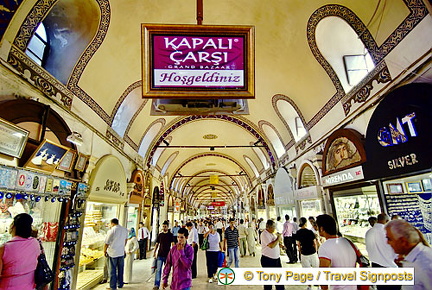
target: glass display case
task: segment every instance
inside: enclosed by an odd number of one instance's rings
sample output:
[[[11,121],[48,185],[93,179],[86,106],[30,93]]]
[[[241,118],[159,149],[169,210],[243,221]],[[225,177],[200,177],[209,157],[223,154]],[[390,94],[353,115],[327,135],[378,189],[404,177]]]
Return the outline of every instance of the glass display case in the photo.
[[[381,211],[379,202],[376,190],[374,186],[371,186],[360,188],[350,192],[334,192],[334,202],[336,213],[337,221],[339,225],[339,229],[342,235],[352,237],[360,241],[364,241],[365,233],[370,227],[368,220],[369,216],[377,216]]]
[[[106,234],[109,229],[110,220],[113,218],[118,216],[119,205],[115,204],[111,204],[91,202],[87,202],[83,228],[83,234],[81,244],[81,250],[79,260],[79,269],[76,289],[89,289],[100,282],[104,277],[104,271],[108,271],[107,266],[106,259],[103,252]]]

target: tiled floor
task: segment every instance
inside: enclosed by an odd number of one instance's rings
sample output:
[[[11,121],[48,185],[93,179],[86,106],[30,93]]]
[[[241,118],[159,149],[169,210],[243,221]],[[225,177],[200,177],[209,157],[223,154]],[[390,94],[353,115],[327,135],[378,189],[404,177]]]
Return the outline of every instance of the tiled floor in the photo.
[[[126,284],[123,289],[129,289],[127,290],[138,289],[152,290],[153,286],[154,280],[154,275],[152,275],[150,270],[153,258],[148,258],[145,260],[138,260],[134,261],[133,270],[133,277],[134,275],[133,283]],[[217,283],[208,283],[206,268],[206,260],[204,251],[199,250],[197,263],[198,275],[197,279],[193,279],[193,290],[205,290],[236,289],[245,288],[253,290],[263,289],[263,286],[227,286],[217,285]],[[260,267],[260,255],[261,257],[260,247],[257,247],[257,253],[255,257],[245,256],[247,257],[240,258],[240,267]],[[288,259],[286,255],[281,257],[282,265],[284,267],[301,267],[301,264],[287,264]],[[285,285],[285,289],[300,290],[307,289],[307,286],[295,286]],[[105,289],[110,286],[108,283],[106,284],[99,285],[92,289],[100,290]],[[148,252],[146,257],[151,257],[154,252]],[[311,289],[317,289],[315,286]]]

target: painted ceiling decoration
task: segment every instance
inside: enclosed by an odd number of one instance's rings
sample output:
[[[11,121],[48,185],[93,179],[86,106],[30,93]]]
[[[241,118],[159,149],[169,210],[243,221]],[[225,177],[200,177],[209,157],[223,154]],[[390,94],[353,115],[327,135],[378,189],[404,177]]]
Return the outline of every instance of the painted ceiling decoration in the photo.
[[[249,99],[244,103],[247,108],[241,113],[208,113],[198,108],[194,114],[154,114],[155,106],[151,100],[142,99],[141,51],[141,24],[194,24],[195,1],[179,1],[173,6],[170,0],[131,0],[126,2],[109,0],[0,0],[0,36],[7,66],[79,122],[89,128],[139,169],[144,170],[146,177],[153,176],[165,181],[165,193],[180,199],[183,204],[186,199],[196,207],[208,204],[215,196],[233,202],[242,195],[248,196],[269,179],[274,177],[277,170],[300,158],[305,151],[324,144],[326,132],[337,130],[345,120],[355,118],[359,107],[369,103],[383,87],[387,91],[400,73],[396,68],[404,66],[394,61],[402,58],[415,44],[406,45],[411,32],[425,23],[430,13],[425,0],[381,0],[361,1],[341,0],[335,5],[323,0],[311,1],[284,1],[271,5],[261,0],[222,0],[232,13],[226,15],[220,8],[221,0],[207,0],[204,4],[204,23],[208,25],[252,25],[256,27],[255,52],[255,99]],[[335,57],[340,63],[343,55],[332,54],[332,49],[320,40],[326,39],[326,30],[319,25],[335,19],[351,32],[370,56],[374,66],[360,82],[350,86],[348,91],[345,71],[333,63]],[[25,52],[39,24],[45,20],[52,43],[62,43],[63,47],[51,47],[58,55],[48,66],[36,64]],[[211,185],[208,175],[219,175],[219,184]],[[56,67],[62,59],[67,63],[67,68]],[[348,46],[340,40],[341,50]],[[21,19],[13,16],[19,10]],[[61,53],[66,51],[74,53],[66,56]],[[84,21],[79,15],[86,15]],[[247,2],[248,10],[243,10]],[[403,49],[398,51],[402,42]]]

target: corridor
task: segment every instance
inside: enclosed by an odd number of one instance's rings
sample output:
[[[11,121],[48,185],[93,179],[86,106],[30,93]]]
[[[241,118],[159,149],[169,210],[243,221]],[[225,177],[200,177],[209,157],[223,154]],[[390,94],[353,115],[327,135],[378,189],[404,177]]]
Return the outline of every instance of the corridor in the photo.
[[[193,280],[193,289],[198,290],[227,289],[238,289],[246,287],[251,290],[259,290],[263,289],[263,286],[254,285],[248,286],[241,285],[235,286],[228,286],[218,285],[216,282],[212,283],[208,283],[206,268],[206,263],[205,252],[199,249],[197,263],[198,277]],[[133,283],[125,285],[123,289],[153,289],[154,275],[149,274],[152,262],[152,258],[148,258],[145,260],[135,260],[133,268],[133,277],[134,275]],[[260,267],[261,247],[256,246],[257,253],[255,257],[247,256],[240,258],[240,267]],[[300,263],[294,264],[287,264],[288,259],[286,255],[281,256],[282,267],[289,268],[301,267]],[[307,286],[290,286],[286,285],[285,289],[300,290],[307,289]],[[103,290],[110,286],[108,283],[91,288],[97,290]],[[151,256],[153,252],[148,252],[147,257]],[[317,289],[317,287],[313,287],[312,289]]]

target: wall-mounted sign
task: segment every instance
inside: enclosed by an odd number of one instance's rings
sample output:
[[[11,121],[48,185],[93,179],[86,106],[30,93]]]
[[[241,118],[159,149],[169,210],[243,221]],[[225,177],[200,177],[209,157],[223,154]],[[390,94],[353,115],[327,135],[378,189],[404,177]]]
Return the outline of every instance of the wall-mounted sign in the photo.
[[[127,188],[127,181],[123,166],[121,162],[117,157],[110,155],[106,155],[99,160],[96,165],[91,174],[89,181],[91,185],[90,191],[88,199],[91,201],[100,202],[110,202],[119,204],[122,203],[126,203],[128,199]]]
[[[363,143],[362,135],[358,132],[352,129],[339,129],[329,136],[324,149],[322,169],[324,176],[336,172],[357,166],[366,161],[366,155]]]
[[[142,24],[142,34],[143,96],[145,98],[254,98],[254,26],[175,25],[164,25]]]
[[[364,176],[362,166],[358,166],[356,167],[350,168],[342,171],[325,176],[322,177],[323,186],[326,187],[341,184],[347,183],[355,181],[364,179]]]
[[[414,83],[397,88],[389,93],[380,103],[375,110],[369,122],[365,147],[367,155],[367,161],[363,166],[365,174],[365,178],[371,179],[395,176],[428,169],[432,167],[431,149],[432,145],[432,84]]]
[[[226,205],[225,201],[214,201],[210,203],[212,204],[210,205],[215,206],[224,206]]]

